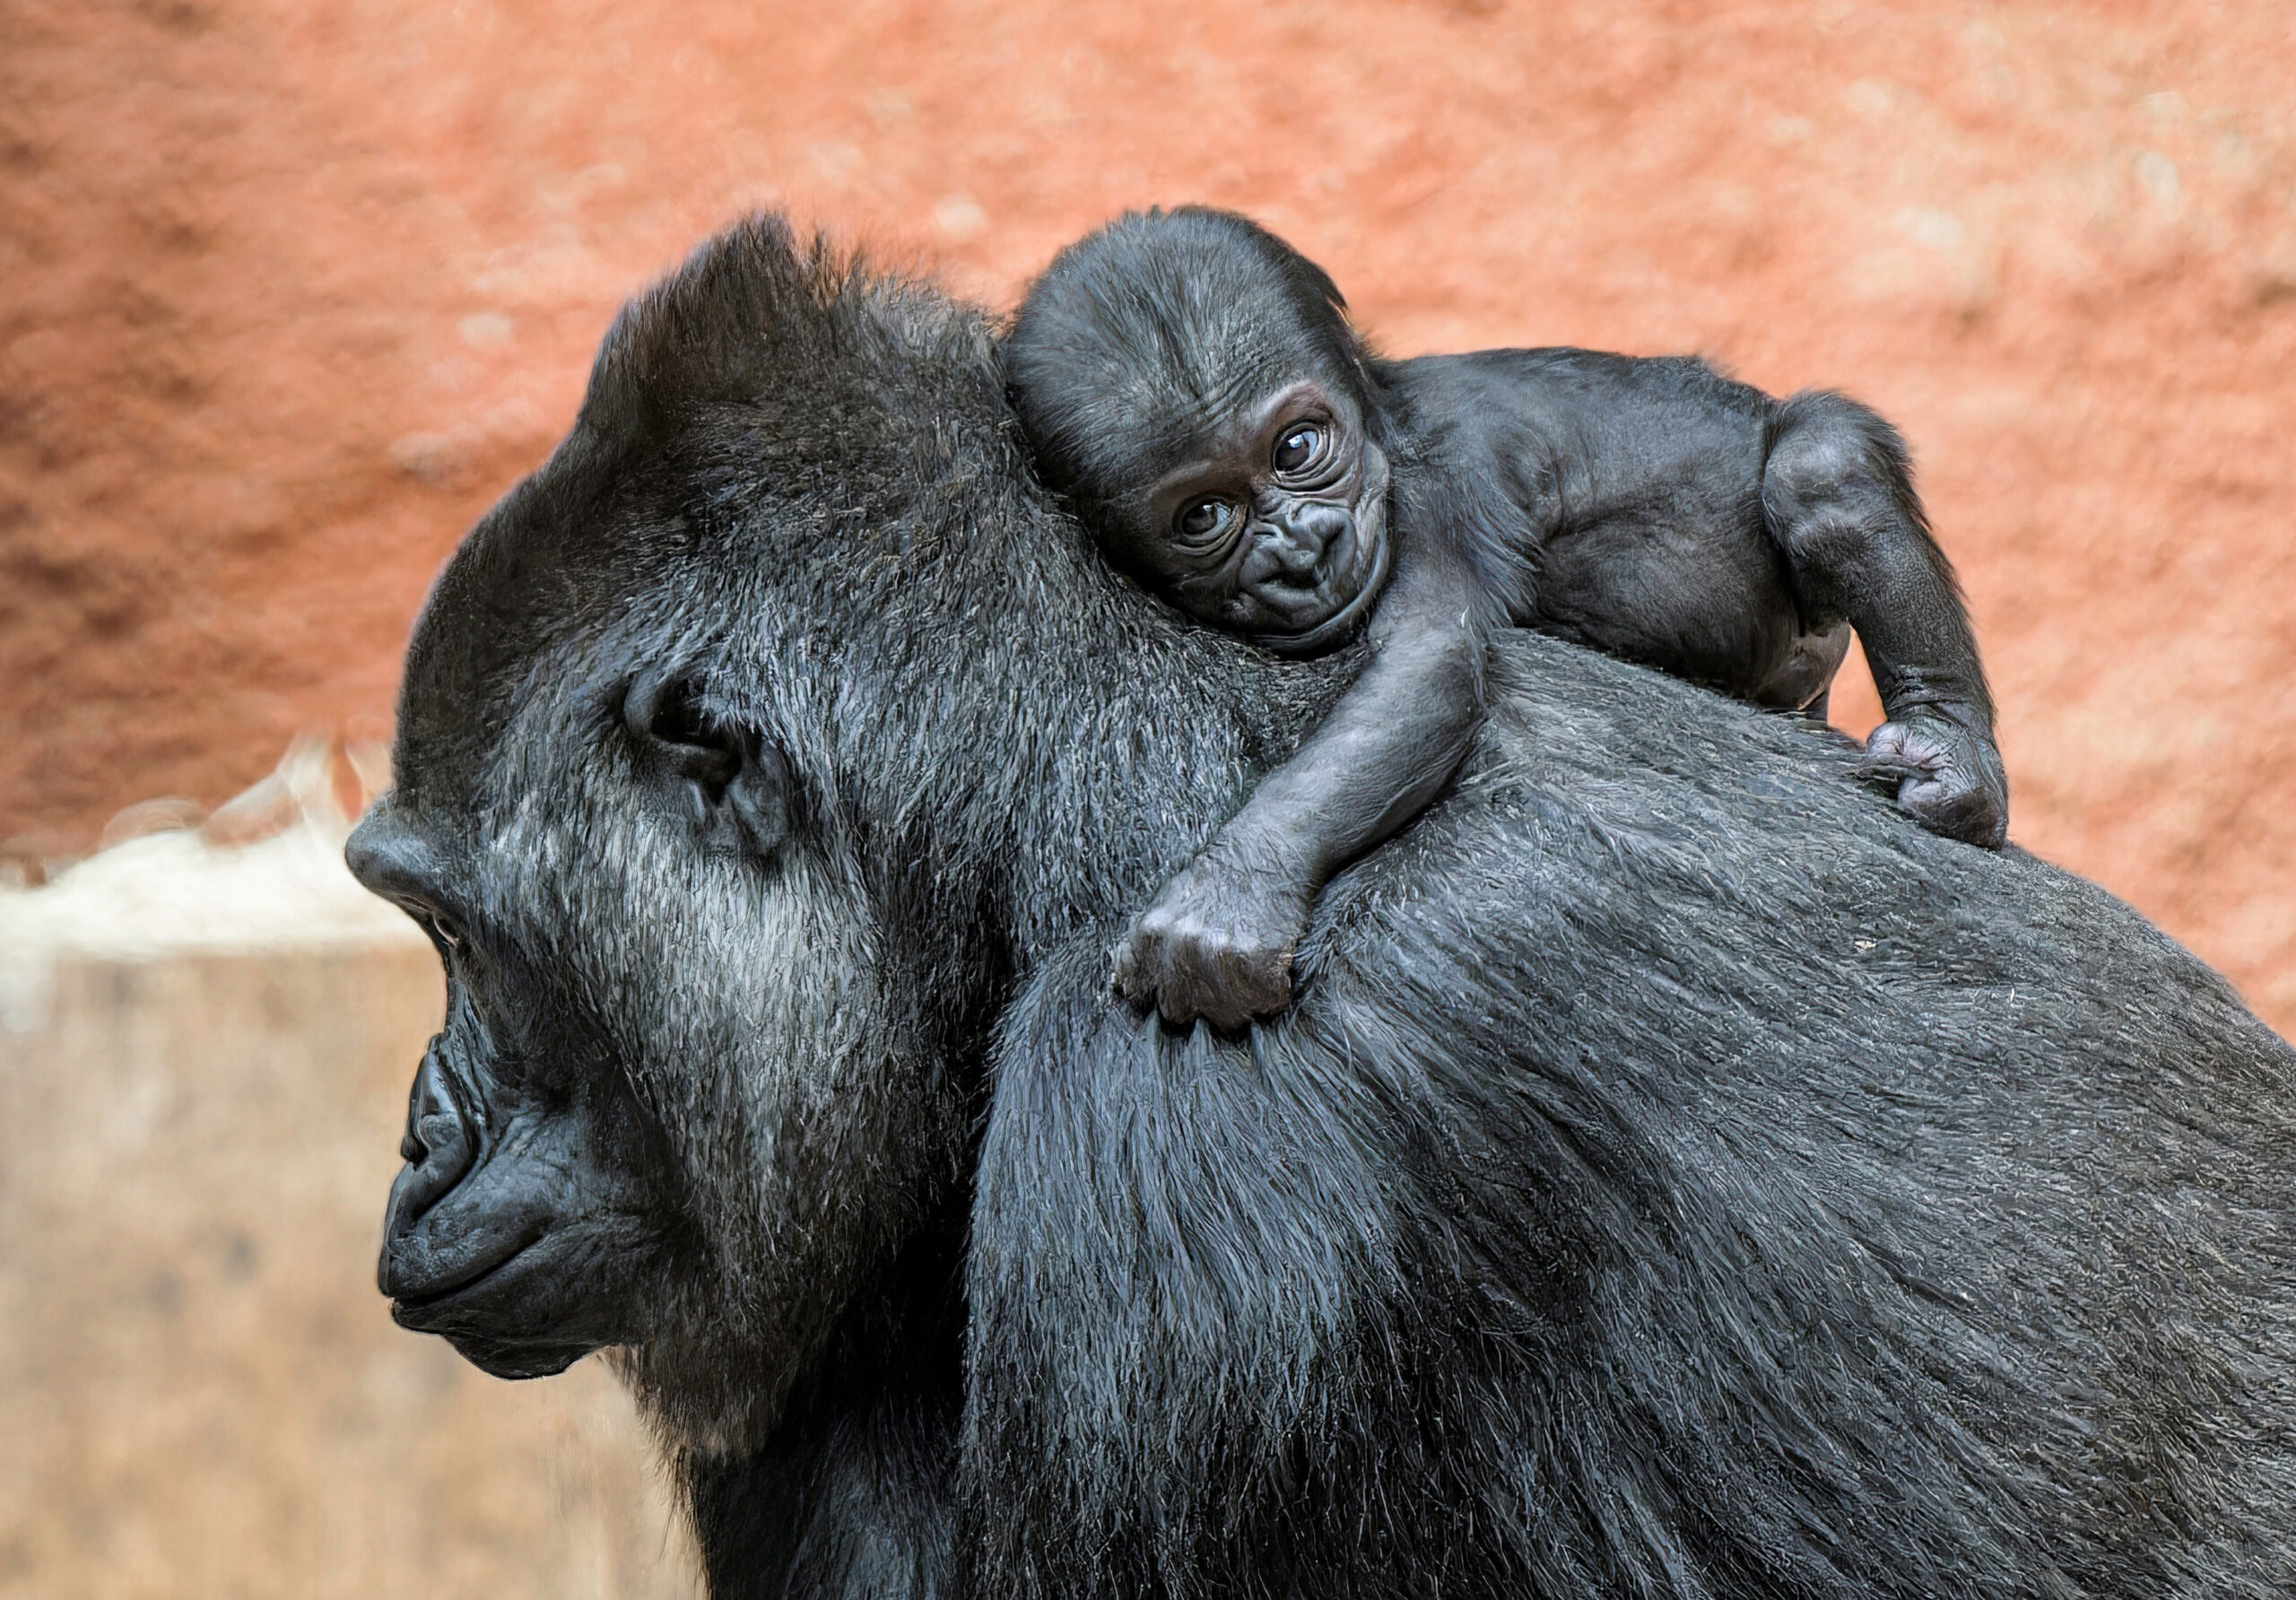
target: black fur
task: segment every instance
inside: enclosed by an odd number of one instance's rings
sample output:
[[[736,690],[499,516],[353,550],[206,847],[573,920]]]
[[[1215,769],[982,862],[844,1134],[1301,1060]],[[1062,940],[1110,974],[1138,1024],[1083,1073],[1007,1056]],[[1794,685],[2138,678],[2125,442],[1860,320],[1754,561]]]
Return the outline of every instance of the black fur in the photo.
[[[408,657],[395,793],[360,828],[353,865],[439,928],[455,995],[430,1133],[468,1170],[436,1169],[421,1138],[385,1266],[413,1275],[509,1224],[457,1198],[480,1182],[517,1197],[517,1238],[592,1241],[566,1271],[494,1274],[400,1307],[505,1371],[567,1341],[569,1283],[610,1300],[623,1365],[677,1457],[719,1596],[2271,1596],[2296,1591],[2296,1247],[2289,1212],[2296,1059],[2211,972],[2101,891],[2017,852],[1978,853],[1925,832],[1861,787],[1826,738],[1648,671],[1531,636],[1493,654],[1490,719],[1452,792],[1323,895],[1304,952],[1300,1005],[1238,1044],[1143,1023],[1105,988],[1108,942],[1344,688],[1354,657],[1285,664],[1175,618],[1111,573],[1030,485],[979,319],[926,291],[875,281],[761,221],[718,238],[616,324],[573,435],[467,541],[434,592]],[[673,673],[673,710],[631,687]]]

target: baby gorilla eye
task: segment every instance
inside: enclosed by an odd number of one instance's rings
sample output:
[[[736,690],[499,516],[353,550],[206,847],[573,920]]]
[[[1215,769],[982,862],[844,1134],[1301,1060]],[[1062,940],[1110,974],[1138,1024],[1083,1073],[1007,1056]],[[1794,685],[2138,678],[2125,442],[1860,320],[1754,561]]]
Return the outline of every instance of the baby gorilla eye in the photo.
[[[1200,540],[1210,538],[1224,529],[1231,515],[1231,509],[1225,502],[1218,500],[1207,500],[1192,505],[1183,511],[1175,521],[1178,532],[1188,538]]]
[[[1313,461],[1322,442],[1322,433],[1317,426],[1303,424],[1288,430],[1274,451],[1274,465],[1279,473],[1290,474],[1298,472]]]

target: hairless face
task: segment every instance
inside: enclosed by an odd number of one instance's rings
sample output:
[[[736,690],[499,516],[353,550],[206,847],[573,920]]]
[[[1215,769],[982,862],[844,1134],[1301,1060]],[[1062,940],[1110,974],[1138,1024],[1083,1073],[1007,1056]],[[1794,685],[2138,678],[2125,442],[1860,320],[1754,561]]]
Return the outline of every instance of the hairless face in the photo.
[[[1368,437],[1355,400],[1311,378],[1302,378],[1234,409],[1199,432],[1178,465],[1145,485],[1106,487],[1100,496],[1109,514],[1103,534],[1111,555],[1197,618],[1288,653],[1308,654],[1339,643],[1376,598],[1389,568],[1386,505],[1389,473],[1384,455]]]

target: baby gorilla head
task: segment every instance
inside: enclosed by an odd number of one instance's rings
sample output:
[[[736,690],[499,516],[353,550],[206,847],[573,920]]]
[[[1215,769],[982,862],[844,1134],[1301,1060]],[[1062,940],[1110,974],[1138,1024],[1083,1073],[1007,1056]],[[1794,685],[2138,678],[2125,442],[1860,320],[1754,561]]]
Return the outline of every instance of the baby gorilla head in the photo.
[[[1112,560],[1200,619],[1290,653],[1310,653],[1341,641],[1373,603],[1388,570],[1386,458],[1378,443],[1365,363],[1330,278],[1279,239],[1239,215],[1194,207],[1127,214],[1062,251],[1030,291],[1002,348],[1012,397],[1048,483],[1076,501]]]

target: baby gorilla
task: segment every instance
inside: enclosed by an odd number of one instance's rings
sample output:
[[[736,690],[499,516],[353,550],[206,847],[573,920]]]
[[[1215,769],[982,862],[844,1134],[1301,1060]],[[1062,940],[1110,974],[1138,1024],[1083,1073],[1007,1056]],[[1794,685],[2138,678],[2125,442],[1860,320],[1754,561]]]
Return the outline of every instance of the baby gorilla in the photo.
[[[1528,626],[1681,675],[1766,707],[1819,717],[1853,627],[1862,640],[1889,717],[1868,750],[1902,777],[1898,803],[1931,829],[1988,847],[2005,837],[2007,796],[1982,668],[1949,565],[1929,535],[1898,434],[1874,413],[1830,392],[1777,401],[1692,359],[1636,359],[1570,349],[1513,350],[1387,361],[1358,343],[1331,279],[1283,241],[1244,217],[1194,207],[1125,216],[1063,251],[1029,292],[1002,349],[1012,396],[1048,484],[1071,497],[1114,561],[1196,617],[1292,655],[1323,651],[1366,628],[1373,658],[1321,727],[1152,902],[1116,953],[1118,984],[1173,1020],[1233,1028],[1289,1003],[1291,959],[1314,895],[1329,875],[1427,805],[1459,762],[1479,723],[1484,640],[1495,626]]]

